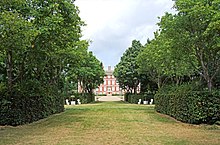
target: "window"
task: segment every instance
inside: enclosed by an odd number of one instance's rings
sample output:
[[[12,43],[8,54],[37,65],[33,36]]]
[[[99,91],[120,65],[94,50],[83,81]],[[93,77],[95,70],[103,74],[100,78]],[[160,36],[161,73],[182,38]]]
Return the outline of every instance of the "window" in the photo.
[[[108,91],[109,92],[111,92],[111,88],[109,86]]]

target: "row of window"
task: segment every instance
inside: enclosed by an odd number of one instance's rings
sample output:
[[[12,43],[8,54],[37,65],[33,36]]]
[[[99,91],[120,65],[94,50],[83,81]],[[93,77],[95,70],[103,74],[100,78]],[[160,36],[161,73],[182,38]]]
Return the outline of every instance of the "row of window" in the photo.
[[[102,91],[106,92],[107,91],[109,92],[114,91],[112,92],[116,91],[120,91],[120,88],[118,87],[99,87],[99,90],[97,87],[96,91]]]
[[[115,94],[122,95],[124,93],[120,92],[113,92],[110,94]],[[106,94],[105,92],[99,92],[95,94],[100,94],[101,95]],[[107,95],[108,94],[110,93],[107,93]]]
[[[109,85],[116,85],[118,83],[114,80],[104,80],[104,85],[108,84]]]

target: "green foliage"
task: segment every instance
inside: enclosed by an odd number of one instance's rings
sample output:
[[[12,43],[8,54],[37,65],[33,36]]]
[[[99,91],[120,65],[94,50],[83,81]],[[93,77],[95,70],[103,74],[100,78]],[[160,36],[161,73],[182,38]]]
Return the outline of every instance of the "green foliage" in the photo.
[[[120,94],[112,94],[112,96],[123,96]],[[106,96],[106,94],[102,95],[105,96]]]
[[[51,114],[60,112],[64,110],[64,97],[73,93],[70,90],[74,87],[73,83],[77,82],[76,73],[73,71],[83,65],[79,62],[85,60],[84,56],[86,53],[87,59],[95,59],[95,57],[87,53],[88,44],[85,40],[80,41],[81,33],[81,28],[84,24],[79,16],[79,11],[78,9],[71,0],[58,0],[50,1],[34,0],[30,1],[22,0],[2,0],[0,3],[0,82],[0,113],[1,119],[0,124],[17,125],[31,122],[46,117]],[[92,75],[99,77],[96,73]],[[95,61],[97,65],[100,62]],[[91,81],[94,81],[98,78],[95,78]]]
[[[147,43],[144,49],[137,58],[137,63],[139,66],[139,73],[148,76],[151,81],[156,82],[159,88],[168,83],[166,82],[172,79],[172,83],[180,84],[183,77],[187,76],[189,77],[196,74],[201,76],[206,83],[206,85],[210,92],[216,85],[220,72],[220,64],[219,33],[219,27],[216,26],[219,24],[219,19],[220,15],[219,10],[218,0],[209,1],[201,0],[192,1],[188,0],[177,0],[174,7],[177,11],[177,14],[171,14],[167,13],[163,16],[158,24],[160,28],[155,34],[155,38]]]
[[[107,94],[96,94],[96,96],[107,96]],[[115,94],[112,94],[113,97]]]
[[[126,90],[131,93],[136,93],[136,90],[140,82],[140,76],[138,73],[138,67],[136,62],[136,58],[137,56],[140,52],[143,46],[142,45],[139,41],[135,40],[132,41],[132,46],[128,48],[121,58],[120,62],[116,65],[116,67],[114,71],[114,75],[119,83],[120,87]]]
[[[84,60],[83,58],[80,62],[80,67],[79,67],[74,70],[76,75],[79,82],[79,84],[82,89],[82,93],[90,93],[91,95],[93,94],[93,90],[97,88],[101,83],[103,83],[105,73],[101,62],[91,53],[93,52],[89,52],[84,55]]]
[[[90,103],[95,101],[95,95],[94,94],[86,93],[76,93],[78,94],[74,94],[74,98],[71,99],[77,101],[77,99],[80,99],[81,103],[84,104]]]
[[[95,95],[94,94],[86,93],[72,93],[74,94],[70,96],[66,96],[65,99],[68,99],[69,103],[71,101],[76,101],[77,104],[77,99],[80,99],[80,101],[83,105],[84,104],[90,103],[95,101]]]
[[[140,98],[142,102],[140,103],[143,103],[143,101],[148,101],[149,103],[151,99],[154,99],[154,94],[150,93],[138,94],[134,94],[126,93],[125,96],[125,101],[130,103],[137,104],[139,101]]]
[[[219,120],[219,88],[220,66],[220,50],[219,23],[220,21],[219,0],[176,0],[174,7],[178,13],[174,14],[165,13],[158,24],[159,30],[155,34],[155,38],[149,41],[144,47],[143,51],[138,54],[137,63],[139,67],[138,72],[143,75],[151,81],[157,84],[159,91],[155,97],[156,105],[156,111],[167,114],[187,123],[212,123]],[[200,87],[199,89],[194,87]]]
[[[139,54],[137,58],[137,62],[139,66],[139,73],[148,76],[148,78],[152,81],[157,84],[158,88],[162,87],[166,82],[166,80],[172,77],[176,77],[177,78],[185,75],[189,75],[193,73],[194,71],[191,64],[194,60],[189,57],[187,57],[182,54],[180,54],[179,50],[174,46],[173,45],[171,40],[166,37],[162,34],[159,35],[159,37],[157,33],[155,35],[155,39],[151,40],[149,44],[145,45],[145,47],[143,51]]]
[[[174,15],[168,14],[162,17],[161,21],[159,24],[161,31],[168,39],[172,39],[173,45],[177,47],[178,51],[182,53],[182,57],[189,57],[193,58],[193,62],[196,62],[197,65],[192,64],[192,66],[196,71],[196,73],[200,74],[206,82],[208,90],[211,91],[215,85],[214,79],[215,80],[219,74],[220,70],[220,50],[219,46],[220,42],[219,35],[219,27],[216,27],[216,24],[219,24],[219,19],[220,15],[219,8],[219,0],[206,1],[206,0],[187,1],[183,0],[179,0],[175,2],[175,7],[179,13]]]
[[[218,91],[213,91],[212,93],[208,92],[198,91],[193,91],[194,89],[191,85],[187,84],[179,86],[167,86],[160,89],[155,96],[155,102],[156,106],[155,107],[158,112],[166,114],[171,116],[183,122],[197,124],[204,123],[208,123],[212,124],[219,120],[220,120],[220,92]]]
[[[2,96],[0,99],[0,119],[1,117],[0,124],[3,125],[11,125],[15,126],[32,122],[47,117],[52,114],[57,113],[64,111],[64,100],[58,95],[52,94],[45,96],[22,96],[22,94],[18,94],[8,99]]]

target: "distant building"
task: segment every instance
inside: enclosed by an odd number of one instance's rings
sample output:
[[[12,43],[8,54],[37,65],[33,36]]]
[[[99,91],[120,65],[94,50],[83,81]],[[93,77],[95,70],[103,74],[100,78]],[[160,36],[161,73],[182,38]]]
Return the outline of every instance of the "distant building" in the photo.
[[[111,66],[108,66],[108,68],[105,72],[104,83],[99,86],[95,91],[95,94],[98,95],[115,95],[113,94],[123,95],[124,93],[124,91],[120,88],[118,83],[117,83],[116,79],[113,75],[113,71],[115,70],[111,69]]]

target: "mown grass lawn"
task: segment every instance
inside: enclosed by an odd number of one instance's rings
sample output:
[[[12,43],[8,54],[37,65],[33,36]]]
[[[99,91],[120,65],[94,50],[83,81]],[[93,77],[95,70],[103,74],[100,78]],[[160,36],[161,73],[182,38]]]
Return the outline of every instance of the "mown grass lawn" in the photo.
[[[31,144],[42,144],[51,145],[55,144],[66,145],[70,144],[81,145],[124,145],[122,144],[131,145],[141,145],[150,144],[154,145],[165,144],[169,145],[172,144],[177,145],[200,144],[209,145],[213,144],[220,145],[220,126],[200,125],[191,125],[178,122],[171,118],[157,113],[154,110],[154,106],[150,106],[126,104],[121,102],[104,102],[106,103],[101,103],[77,106],[67,107],[65,113],[58,114],[31,124],[15,127],[0,127],[0,144],[14,144],[18,145]]]

